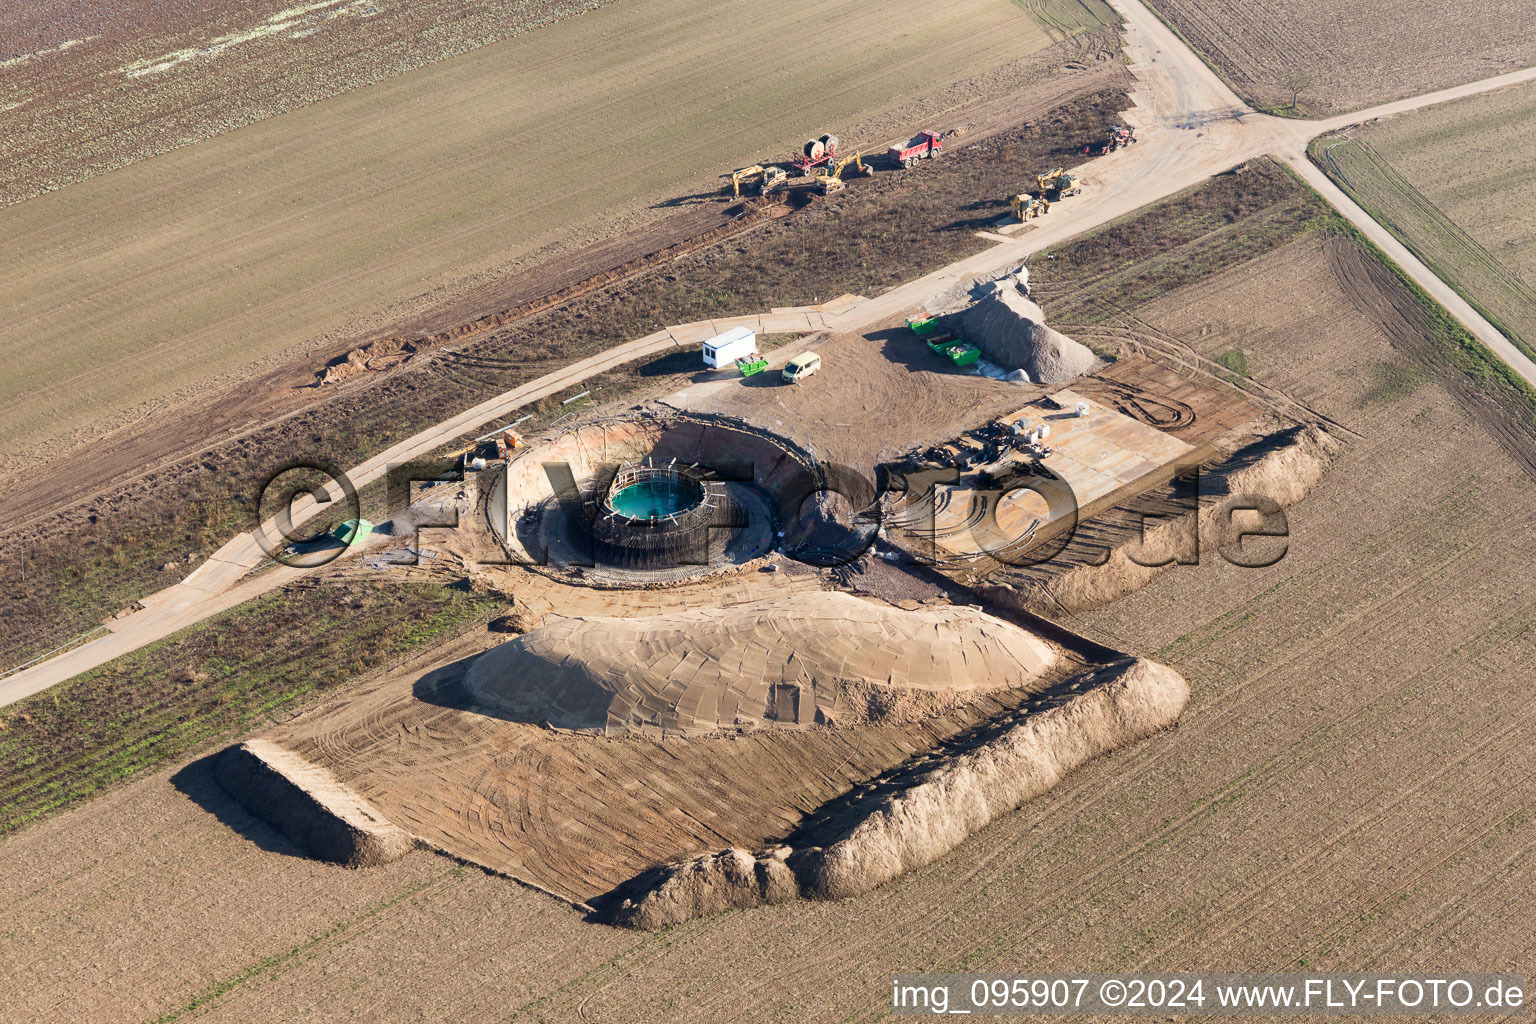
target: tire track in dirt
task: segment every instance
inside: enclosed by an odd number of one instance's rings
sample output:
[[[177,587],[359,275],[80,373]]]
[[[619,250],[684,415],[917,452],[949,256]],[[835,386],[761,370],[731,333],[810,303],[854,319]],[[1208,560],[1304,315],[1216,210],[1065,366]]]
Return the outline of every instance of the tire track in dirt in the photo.
[[[1331,239],[1325,248],[1342,290],[1354,300],[1361,313],[1382,325],[1395,347],[1426,368],[1483,425],[1532,480],[1536,482],[1536,428],[1531,425],[1529,414],[1523,418],[1471,381],[1464,374],[1447,366],[1429,338],[1434,333],[1423,311],[1392,271],[1364,254],[1356,245],[1344,238]]]

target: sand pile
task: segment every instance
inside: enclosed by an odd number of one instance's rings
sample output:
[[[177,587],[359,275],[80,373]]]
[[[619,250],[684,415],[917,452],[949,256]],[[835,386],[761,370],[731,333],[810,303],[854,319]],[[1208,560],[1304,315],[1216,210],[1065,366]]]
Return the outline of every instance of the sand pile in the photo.
[[[1027,686],[1055,664],[1055,650],[1030,633],[970,607],[936,606],[907,611],[831,591],[734,606],[636,618],[560,617],[481,656],[469,669],[464,685],[484,709],[519,720],[610,734],[702,735],[740,727],[796,727],[914,721],[945,712],[996,689]]]
[[[960,316],[961,335],[980,347],[986,359],[1009,370],[1022,369],[1037,383],[1062,383],[1094,372],[1104,364],[1091,350],[1046,325],[1043,310],[1015,287],[995,287],[991,294],[979,300]]]
[[[1177,721],[1188,701],[1188,683],[1172,669],[1143,659],[1128,659],[1087,672],[1081,680],[1087,691],[1067,704],[1032,716],[981,746],[948,761],[916,783],[885,798],[837,840],[825,846],[796,849],[780,846],[756,856],[739,848],[703,855],[657,872],[645,889],[624,899],[611,913],[615,923],[646,929],[666,927],[700,915],[800,898],[833,899],[861,894],[943,856],[971,834],[1027,800],[1053,788],[1068,772],[1092,759],[1156,733]]]

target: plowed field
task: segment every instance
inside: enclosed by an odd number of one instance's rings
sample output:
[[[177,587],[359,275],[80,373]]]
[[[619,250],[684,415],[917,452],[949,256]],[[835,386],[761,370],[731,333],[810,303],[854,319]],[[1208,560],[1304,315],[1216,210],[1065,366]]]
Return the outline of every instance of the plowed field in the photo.
[[[1421,0],[1407,5],[1375,0],[1148,0],[1149,5],[1180,32],[1228,81],[1239,94],[1259,108],[1288,107],[1295,96],[1303,112],[1312,115],[1335,114],[1500,74],[1536,64],[1536,27],[1531,6],[1523,0]]]

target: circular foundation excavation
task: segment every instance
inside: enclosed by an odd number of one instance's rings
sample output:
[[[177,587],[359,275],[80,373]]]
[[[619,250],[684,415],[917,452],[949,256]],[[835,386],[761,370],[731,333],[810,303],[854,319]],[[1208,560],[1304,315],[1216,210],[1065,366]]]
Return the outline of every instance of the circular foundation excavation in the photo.
[[[492,525],[514,559],[546,566],[577,579],[632,585],[679,582],[702,575],[732,571],[773,551],[779,532],[814,488],[819,470],[814,458],[789,441],[737,420],[643,411],[633,415],[575,425],[537,445],[510,463],[491,500]]]

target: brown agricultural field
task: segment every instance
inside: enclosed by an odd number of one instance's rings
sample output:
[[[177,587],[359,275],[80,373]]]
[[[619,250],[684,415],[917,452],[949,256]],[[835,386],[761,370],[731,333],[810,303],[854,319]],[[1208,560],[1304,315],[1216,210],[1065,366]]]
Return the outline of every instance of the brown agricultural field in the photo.
[[[596,7],[602,0],[533,0],[503,5],[453,3],[442,0],[225,0],[208,4],[158,3],[153,0],[38,0],[0,10],[0,112],[6,123],[7,158],[0,170],[0,207],[235,128]]]
[[[2,449],[8,457],[58,452],[61,438],[81,442],[212,389],[225,394],[277,362],[310,353],[488,282],[554,245],[573,246],[656,217],[685,196],[713,198],[721,170],[789,153],[805,136],[835,129],[852,143],[880,143],[929,119],[1027,84],[1069,56],[1039,57],[1062,34],[1045,17],[1059,7],[1085,29],[1102,28],[1088,8],[1058,0],[1038,16],[1003,0],[973,0],[940,6],[909,0],[878,8],[805,0],[775,6],[771,19],[747,0],[701,6],[681,0],[647,0],[609,5],[284,113],[0,210],[0,307],[7,309],[10,370],[0,388]],[[809,62],[792,38],[838,40]],[[157,75],[199,66],[196,57]]]
[[[1238,93],[1258,108],[1310,116],[1335,114],[1488,77],[1536,63],[1536,38],[1530,5],[1521,0],[1422,0],[1406,5],[1377,0],[1256,0],[1148,0],[1148,5],[1188,41]]]
[[[1443,343],[1445,327],[1348,235],[1308,231],[1271,250],[1158,296],[1140,297],[1091,327],[1191,349],[1334,419],[1344,452],[1312,496],[1289,512],[1288,554],[1268,569],[1239,569],[1216,557],[1165,572],[1143,590],[1068,623],[1112,645],[1165,661],[1190,679],[1194,695],[1179,728],[1089,765],[933,864],[859,898],[725,913],[647,936],[596,925],[547,896],[419,852],[381,870],[350,872],[309,862],[210,787],[203,764],[143,780],[0,843],[0,970],[18,1016],[41,1020],[449,1018],[467,1020],[873,1020],[889,1010],[889,974],[905,969],[1017,971],[1021,962],[1057,970],[1377,970],[1532,969],[1530,865],[1536,834],[1536,718],[1528,653],[1536,621],[1528,602],[1509,599],[1536,586],[1536,541],[1527,500],[1536,458],[1530,402],[1481,401]],[[1067,245],[1057,252],[1085,266],[1092,254]]]
[[[1536,180],[1536,144],[1528,128],[1536,112],[1536,88],[1526,84],[1375,122],[1315,141],[1312,157],[1347,191],[1528,355],[1536,351]]]

